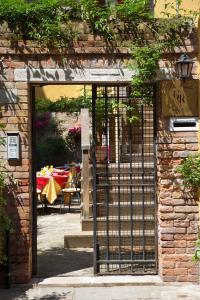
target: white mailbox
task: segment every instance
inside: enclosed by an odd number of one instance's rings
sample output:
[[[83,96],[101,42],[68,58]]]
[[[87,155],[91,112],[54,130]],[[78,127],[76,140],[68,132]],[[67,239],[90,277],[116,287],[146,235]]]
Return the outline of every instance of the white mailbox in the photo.
[[[19,134],[18,132],[16,133],[7,133],[7,158],[8,160],[15,159],[19,160]]]
[[[199,127],[199,119],[195,117],[172,117],[174,118],[170,118],[169,123],[169,127],[170,131],[198,131]]]

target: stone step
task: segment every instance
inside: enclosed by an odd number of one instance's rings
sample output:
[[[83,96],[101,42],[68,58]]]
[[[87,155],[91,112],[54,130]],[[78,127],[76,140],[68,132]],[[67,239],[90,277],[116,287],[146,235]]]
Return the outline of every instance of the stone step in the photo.
[[[154,175],[153,177],[152,173],[148,174],[144,174],[144,176],[138,175],[134,173],[133,174],[132,176],[128,176],[124,174],[118,174],[120,175],[114,174],[116,175],[110,174],[97,174],[98,183],[98,187],[100,183],[102,186],[104,183],[108,183],[110,186],[114,185],[118,185],[124,184],[129,185],[137,185],[142,183],[147,184],[147,183],[154,184]]]
[[[131,210],[130,203],[120,203],[120,214],[123,216],[129,216]],[[133,211],[133,215],[142,215],[143,211],[143,210],[142,202],[137,202],[137,204],[133,202],[133,206],[132,211]],[[113,216],[117,216],[119,212],[119,207],[117,202],[113,202],[115,203],[109,204],[109,214]],[[97,205],[97,216],[105,216],[106,214],[106,204],[102,203],[98,204]],[[153,204],[148,204],[150,205],[144,204],[145,215],[146,214],[150,214],[154,215],[155,213],[155,205]],[[92,216],[93,212],[93,205],[90,205],[90,216]]]
[[[154,231],[155,227],[155,220],[154,215],[148,215],[150,216],[145,216],[144,227],[144,229],[148,229]],[[136,230],[140,230],[142,235],[143,225],[143,223],[142,216],[135,215],[134,217],[133,215],[133,229]],[[108,228],[111,232],[112,231],[118,230],[119,226],[119,222],[117,217],[113,216],[109,218],[108,226],[109,224]],[[120,230],[124,230],[131,231],[131,223],[130,219],[126,219],[122,216],[120,219]],[[92,231],[93,229],[93,220],[94,219],[91,218],[82,220],[82,230],[85,231]],[[97,227],[98,231],[106,231],[107,224],[106,222],[106,218],[104,217],[99,218],[101,219],[97,218]]]
[[[68,234],[64,236],[64,248],[70,249],[77,248],[93,248],[93,231],[82,231],[81,233],[77,234]],[[145,245],[147,246],[154,247],[155,243],[155,234],[146,231],[145,240]],[[135,229],[133,232],[134,236],[133,241],[134,247],[142,246],[143,242],[143,238]],[[118,246],[119,242],[119,236],[118,232],[113,232],[109,237],[110,245],[111,243],[114,248],[114,246]],[[130,234],[128,237],[127,232],[123,233],[123,231],[121,235],[123,238],[123,245],[125,245],[130,248],[131,243],[131,239],[132,241]],[[105,234],[100,232],[98,232],[98,242],[103,245],[105,242]]]
[[[118,163],[109,163],[108,166],[108,172],[112,170],[112,174],[119,173],[119,167],[120,167],[120,173],[123,174],[129,174],[135,170],[139,171],[143,168],[145,172],[152,172],[154,169],[154,163],[152,162],[148,162],[142,163],[142,161],[132,161],[134,162],[124,163],[120,163],[120,166],[119,165],[118,167]],[[98,164],[97,169],[97,174],[100,173],[105,173],[107,172],[107,168],[106,164]],[[90,170],[92,170],[92,166],[91,165]]]
[[[122,149],[126,149],[127,148],[130,152],[130,149],[132,153],[137,153],[143,150],[145,152],[151,151],[152,153],[153,149],[153,145],[152,144],[148,144],[146,143],[143,145],[139,143],[140,144],[134,144],[130,146],[131,145],[126,145],[126,148],[122,146]]]
[[[141,187],[138,188],[132,187],[132,199],[133,203],[135,202],[137,206],[138,201],[141,205],[143,201],[147,202],[154,203],[155,199],[154,190],[154,186],[151,190],[149,187],[145,188],[144,193],[143,195]],[[130,191],[131,187],[129,186],[125,186],[127,187],[120,187],[120,202],[122,203],[126,202],[130,203]],[[118,201],[118,187],[110,187],[109,192],[109,201],[111,204],[117,201]],[[106,191],[105,187],[103,188],[98,187],[97,194],[97,203],[105,203],[106,199]],[[92,200],[92,194],[91,196],[91,202]]]
[[[48,299],[49,297],[50,291],[53,287],[54,294],[56,288],[89,288],[84,295],[78,299],[92,299],[87,295],[91,295],[90,289],[95,287],[102,288],[99,292],[104,298],[105,287],[121,287],[125,287],[127,290],[127,286],[132,286],[137,291],[134,293],[139,293],[139,291],[143,291],[145,288],[145,295],[146,293],[146,289],[149,289],[149,295],[153,291],[155,295],[155,287],[156,289],[156,298],[153,296],[147,299],[160,299],[160,295],[163,291],[167,293],[168,286],[163,287],[163,283],[161,277],[158,275],[132,276],[132,275],[106,275],[102,276],[57,276],[40,279],[35,278],[35,284],[40,288],[47,289],[47,297],[42,299]],[[188,289],[188,298],[191,294],[191,289]],[[174,291],[169,294],[174,295]],[[53,296],[50,298],[55,299],[55,296]],[[118,299],[123,299],[123,297],[119,297]],[[132,299],[131,296],[127,299]],[[125,297],[127,298],[127,291]],[[142,299],[141,297],[135,299]],[[170,298],[173,299],[173,296]],[[128,294],[131,295],[131,293]],[[101,299],[101,297],[98,298]]]

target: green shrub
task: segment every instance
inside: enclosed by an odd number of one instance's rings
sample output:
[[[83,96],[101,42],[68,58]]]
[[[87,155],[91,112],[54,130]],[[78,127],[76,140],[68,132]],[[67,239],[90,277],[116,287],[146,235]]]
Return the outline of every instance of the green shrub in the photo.
[[[182,176],[185,185],[197,189],[195,188],[200,188],[200,155],[199,153],[197,154],[188,156],[177,168],[176,171],[180,173]]]

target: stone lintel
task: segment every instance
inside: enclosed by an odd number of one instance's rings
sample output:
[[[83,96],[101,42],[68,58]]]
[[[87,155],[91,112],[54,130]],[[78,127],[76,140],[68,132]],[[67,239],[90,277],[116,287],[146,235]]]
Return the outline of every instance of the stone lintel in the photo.
[[[97,82],[114,82],[118,81],[125,82],[129,82],[134,74],[134,72],[127,69],[117,68],[102,69],[98,68],[90,69],[71,69],[41,68],[29,68],[23,69],[17,68],[14,72],[14,81],[41,82]]]

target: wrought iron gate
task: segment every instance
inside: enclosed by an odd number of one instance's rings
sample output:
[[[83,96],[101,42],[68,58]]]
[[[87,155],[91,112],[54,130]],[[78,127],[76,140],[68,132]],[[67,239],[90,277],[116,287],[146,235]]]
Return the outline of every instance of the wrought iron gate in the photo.
[[[154,127],[154,114],[152,106],[143,105],[129,96],[130,92],[128,86],[93,85],[93,110],[92,114],[93,122],[93,205],[94,233],[94,272],[98,274],[155,274],[157,270],[157,264],[156,217],[155,170]],[[134,114],[138,116],[132,123],[131,120]]]

